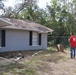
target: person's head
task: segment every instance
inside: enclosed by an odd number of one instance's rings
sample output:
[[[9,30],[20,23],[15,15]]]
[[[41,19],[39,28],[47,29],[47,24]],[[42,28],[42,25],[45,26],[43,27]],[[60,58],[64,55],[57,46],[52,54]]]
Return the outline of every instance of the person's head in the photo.
[[[74,35],[73,32],[72,35]]]
[[[74,33],[71,33],[71,35],[74,35]]]

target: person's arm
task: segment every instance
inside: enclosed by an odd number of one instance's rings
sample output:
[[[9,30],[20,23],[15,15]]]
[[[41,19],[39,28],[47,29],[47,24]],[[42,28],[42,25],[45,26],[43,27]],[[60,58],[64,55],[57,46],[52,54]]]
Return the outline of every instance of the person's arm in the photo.
[[[70,42],[70,38],[69,37],[68,42]]]
[[[70,42],[72,37],[71,36],[68,40],[68,42]]]

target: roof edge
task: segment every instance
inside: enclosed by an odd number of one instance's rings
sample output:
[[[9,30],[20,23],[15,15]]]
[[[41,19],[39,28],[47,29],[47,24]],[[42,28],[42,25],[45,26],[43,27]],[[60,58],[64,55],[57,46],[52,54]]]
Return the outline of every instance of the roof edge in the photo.
[[[11,22],[7,21],[2,18],[0,18],[0,20],[1,20],[9,24],[9,25],[12,24]]]

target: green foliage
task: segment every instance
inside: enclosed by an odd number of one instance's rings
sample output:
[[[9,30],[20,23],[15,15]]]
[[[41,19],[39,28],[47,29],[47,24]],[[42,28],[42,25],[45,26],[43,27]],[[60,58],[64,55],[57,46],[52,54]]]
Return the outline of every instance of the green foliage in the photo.
[[[62,36],[66,35],[66,36],[70,35],[70,33],[74,32],[75,35],[76,33],[76,18],[75,14],[76,16],[76,10],[75,12],[76,8],[76,0],[68,1],[70,0],[51,0],[50,5],[47,4],[46,10],[40,9],[37,5],[37,3],[32,0],[31,0],[31,4],[28,6],[23,6],[22,9],[20,7],[19,12],[17,15],[16,13],[17,12],[11,9],[13,8],[6,10],[7,15],[6,13],[5,16],[8,17],[12,17],[14,18],[25,19],[23,20],[27,19],[41,24],[50,28],[54,30],[53,34],[51,35],[56,36]],[[55,37],[54,39],[56,40]]]

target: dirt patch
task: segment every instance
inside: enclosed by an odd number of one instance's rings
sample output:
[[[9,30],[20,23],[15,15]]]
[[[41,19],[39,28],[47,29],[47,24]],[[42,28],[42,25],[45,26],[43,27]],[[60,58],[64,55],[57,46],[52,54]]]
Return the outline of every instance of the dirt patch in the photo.
[[[14,63],[14,62],[8,59],[1,57],[0,58],[0,66],[4,65],[8,65],[9,64]]]
[[[18,55],[18,53],[20,53],[26,57],[29,56],[31,56],[35,53],[39,51],[42,51],[40,50],[28,50],[30,51],[26,50],[28,51],[15,51],[11,52],[13,51],[9,52],[2,52],[1,51],[0,56],[6,58],[10,58],[12,54],[13,55]]]

